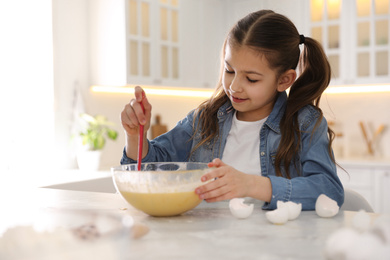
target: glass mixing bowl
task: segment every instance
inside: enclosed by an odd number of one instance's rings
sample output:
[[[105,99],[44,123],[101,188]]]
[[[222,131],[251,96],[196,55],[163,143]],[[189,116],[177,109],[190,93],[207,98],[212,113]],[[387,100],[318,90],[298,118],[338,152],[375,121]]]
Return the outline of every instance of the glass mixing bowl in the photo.
[[[128,203],[137,209],[152,216],[172,216],[181,214],[196,207],[201,201],[195,191],[196,188],[204,184],[201,180],[201,176],[211,170],[206,163],[172,162],[160,162],[158,163],[145,163],[141,164],[141,171],[137,171],[137,164],[122,165],[111,169],[114,184],[117,190]]]

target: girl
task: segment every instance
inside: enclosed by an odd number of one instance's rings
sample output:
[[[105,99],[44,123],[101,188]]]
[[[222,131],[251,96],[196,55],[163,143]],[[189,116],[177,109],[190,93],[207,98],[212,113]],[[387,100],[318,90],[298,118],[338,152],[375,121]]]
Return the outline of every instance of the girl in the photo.
[[[209,203],[239,197],[251,197],[265,202],[262,209],[275,209],[277,200],[301,203],[304,210],[314,210],[317,196],[324,194],[336,201],[340,207],[344,199],[343,187],[337,175],[335,161],[331,147],[334,134],[328,126],[319,105],[320,99],[330,80],[331,70],[325,54],[317,41],[299,34],[296,28],[288,18],[269,10],[262,10],[248,15],[239,21],[228,34],[223,46],[220,78],[214,95],[189,114],[169,132],[151,141],[146,139],[146,131],[150,126],[151,106],[140,87],[135,87],[135,99],[125,106],[121,114],[121,121],[126,133],[126,143],[121,164],[136,163],[137,153],[138,129],[140,124],[145,125],[143,162],[174,161],[186,161],[209,162],[209,166],[217,168],[203,176],[201,181],[216,180],[197,188],[195,192]],[[302,53],[299,48],[300,43],[304,45]],[[299,78],[295,70],[299,64]],[[143,114],[140,102],[145,107]],[[289,95],[285,92],[290,87]]]

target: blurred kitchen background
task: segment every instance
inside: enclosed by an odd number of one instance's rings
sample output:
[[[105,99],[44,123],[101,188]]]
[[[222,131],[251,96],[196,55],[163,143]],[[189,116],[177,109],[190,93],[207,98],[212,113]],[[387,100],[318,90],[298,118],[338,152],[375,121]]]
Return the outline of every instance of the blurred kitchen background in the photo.
[[[119,164],[124,144],[124,135],[120,125],[119,115],[125,105],[132,98],[133,86],[140,85],[145,86],[146,93],[153,106],[153,124],[155,116],[160,115],[160,123],[170,129],[192,109],[211,95],[219,72],[221,46],[227,32],[236,21],[248,13],[260,9],[271,9],[286,15],[294,22],[300,33],[315,38],[321,42],[330,60],[333,71],[331,86],[321,101],[325,115],[338,135],[334,148],[338,161],[349,173],[340,171],[340,176],[346,184],[362,193],[380,211],[389,210],[384,198],[389,198],[390,174],[390,62],[389,26],[390,14],[389,0],[131,0],[17,0],[0,2],[0,27],[1,31],[0,52],[0,116],[2,122],[0,130],[0,170],[5,181],[8,173],[17,173],[32,182],[56,173],[53,168],[64,170],[77,169],[76,154],[77,146],[71,137],[77,133],[76,121],[79,113],[86,112],[92,115],[103,115],[116,124],[114,128],[120,133],[116,141],[108,140],[102,154],[99,169],[103,171]]]

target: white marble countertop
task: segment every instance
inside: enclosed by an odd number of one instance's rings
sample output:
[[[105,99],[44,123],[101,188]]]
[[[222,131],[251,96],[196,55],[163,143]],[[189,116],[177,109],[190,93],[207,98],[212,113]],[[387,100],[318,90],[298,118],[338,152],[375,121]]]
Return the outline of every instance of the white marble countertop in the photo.
[[[0,228],[0,236],[6,229],[16,225],[27,225],[37,209],[66,210],[88,210],[102,214],[107,214],[119,217],[131,216],[136,223],[141,223],[149,227],[149,233],[138,239],[128,241],[126,245],[120,249],[121,259],[222,259],[324,259],[323,251],[326,241],[330,234],[346,224],[354,212],[341,212],[333,218],[321,218],[313,211],[302,212],[298,219],[290,221],[283,225],[274,225],[267,221],[260,203],[256,204],[253,214],[248,219],[236,219],[230,213],[227,202],[211,203],[202,202],[198,207],[180,216],[160,218],[151,217],[133,208],[122,199],[119,194],[63,190],[41,188],[37,189],[10,192],[1,199],[2,209]]]

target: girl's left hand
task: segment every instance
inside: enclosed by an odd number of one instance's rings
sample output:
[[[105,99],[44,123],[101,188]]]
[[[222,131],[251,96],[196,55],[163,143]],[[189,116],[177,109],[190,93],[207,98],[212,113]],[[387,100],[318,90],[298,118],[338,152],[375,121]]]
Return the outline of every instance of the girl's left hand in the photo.
[[[208,202],[214,202],[236,198],[241,197],[247,197],[251,185],[253,181],[250,175],[244,173],[239,171],[232,167],[224,163],[219,159],[214,159],[208,166],[217,168],[202,176],[201,181],[204,182],[215,179],[215,180],[197,188],[195,191],[199,196],[200,199],[204,199]]]

